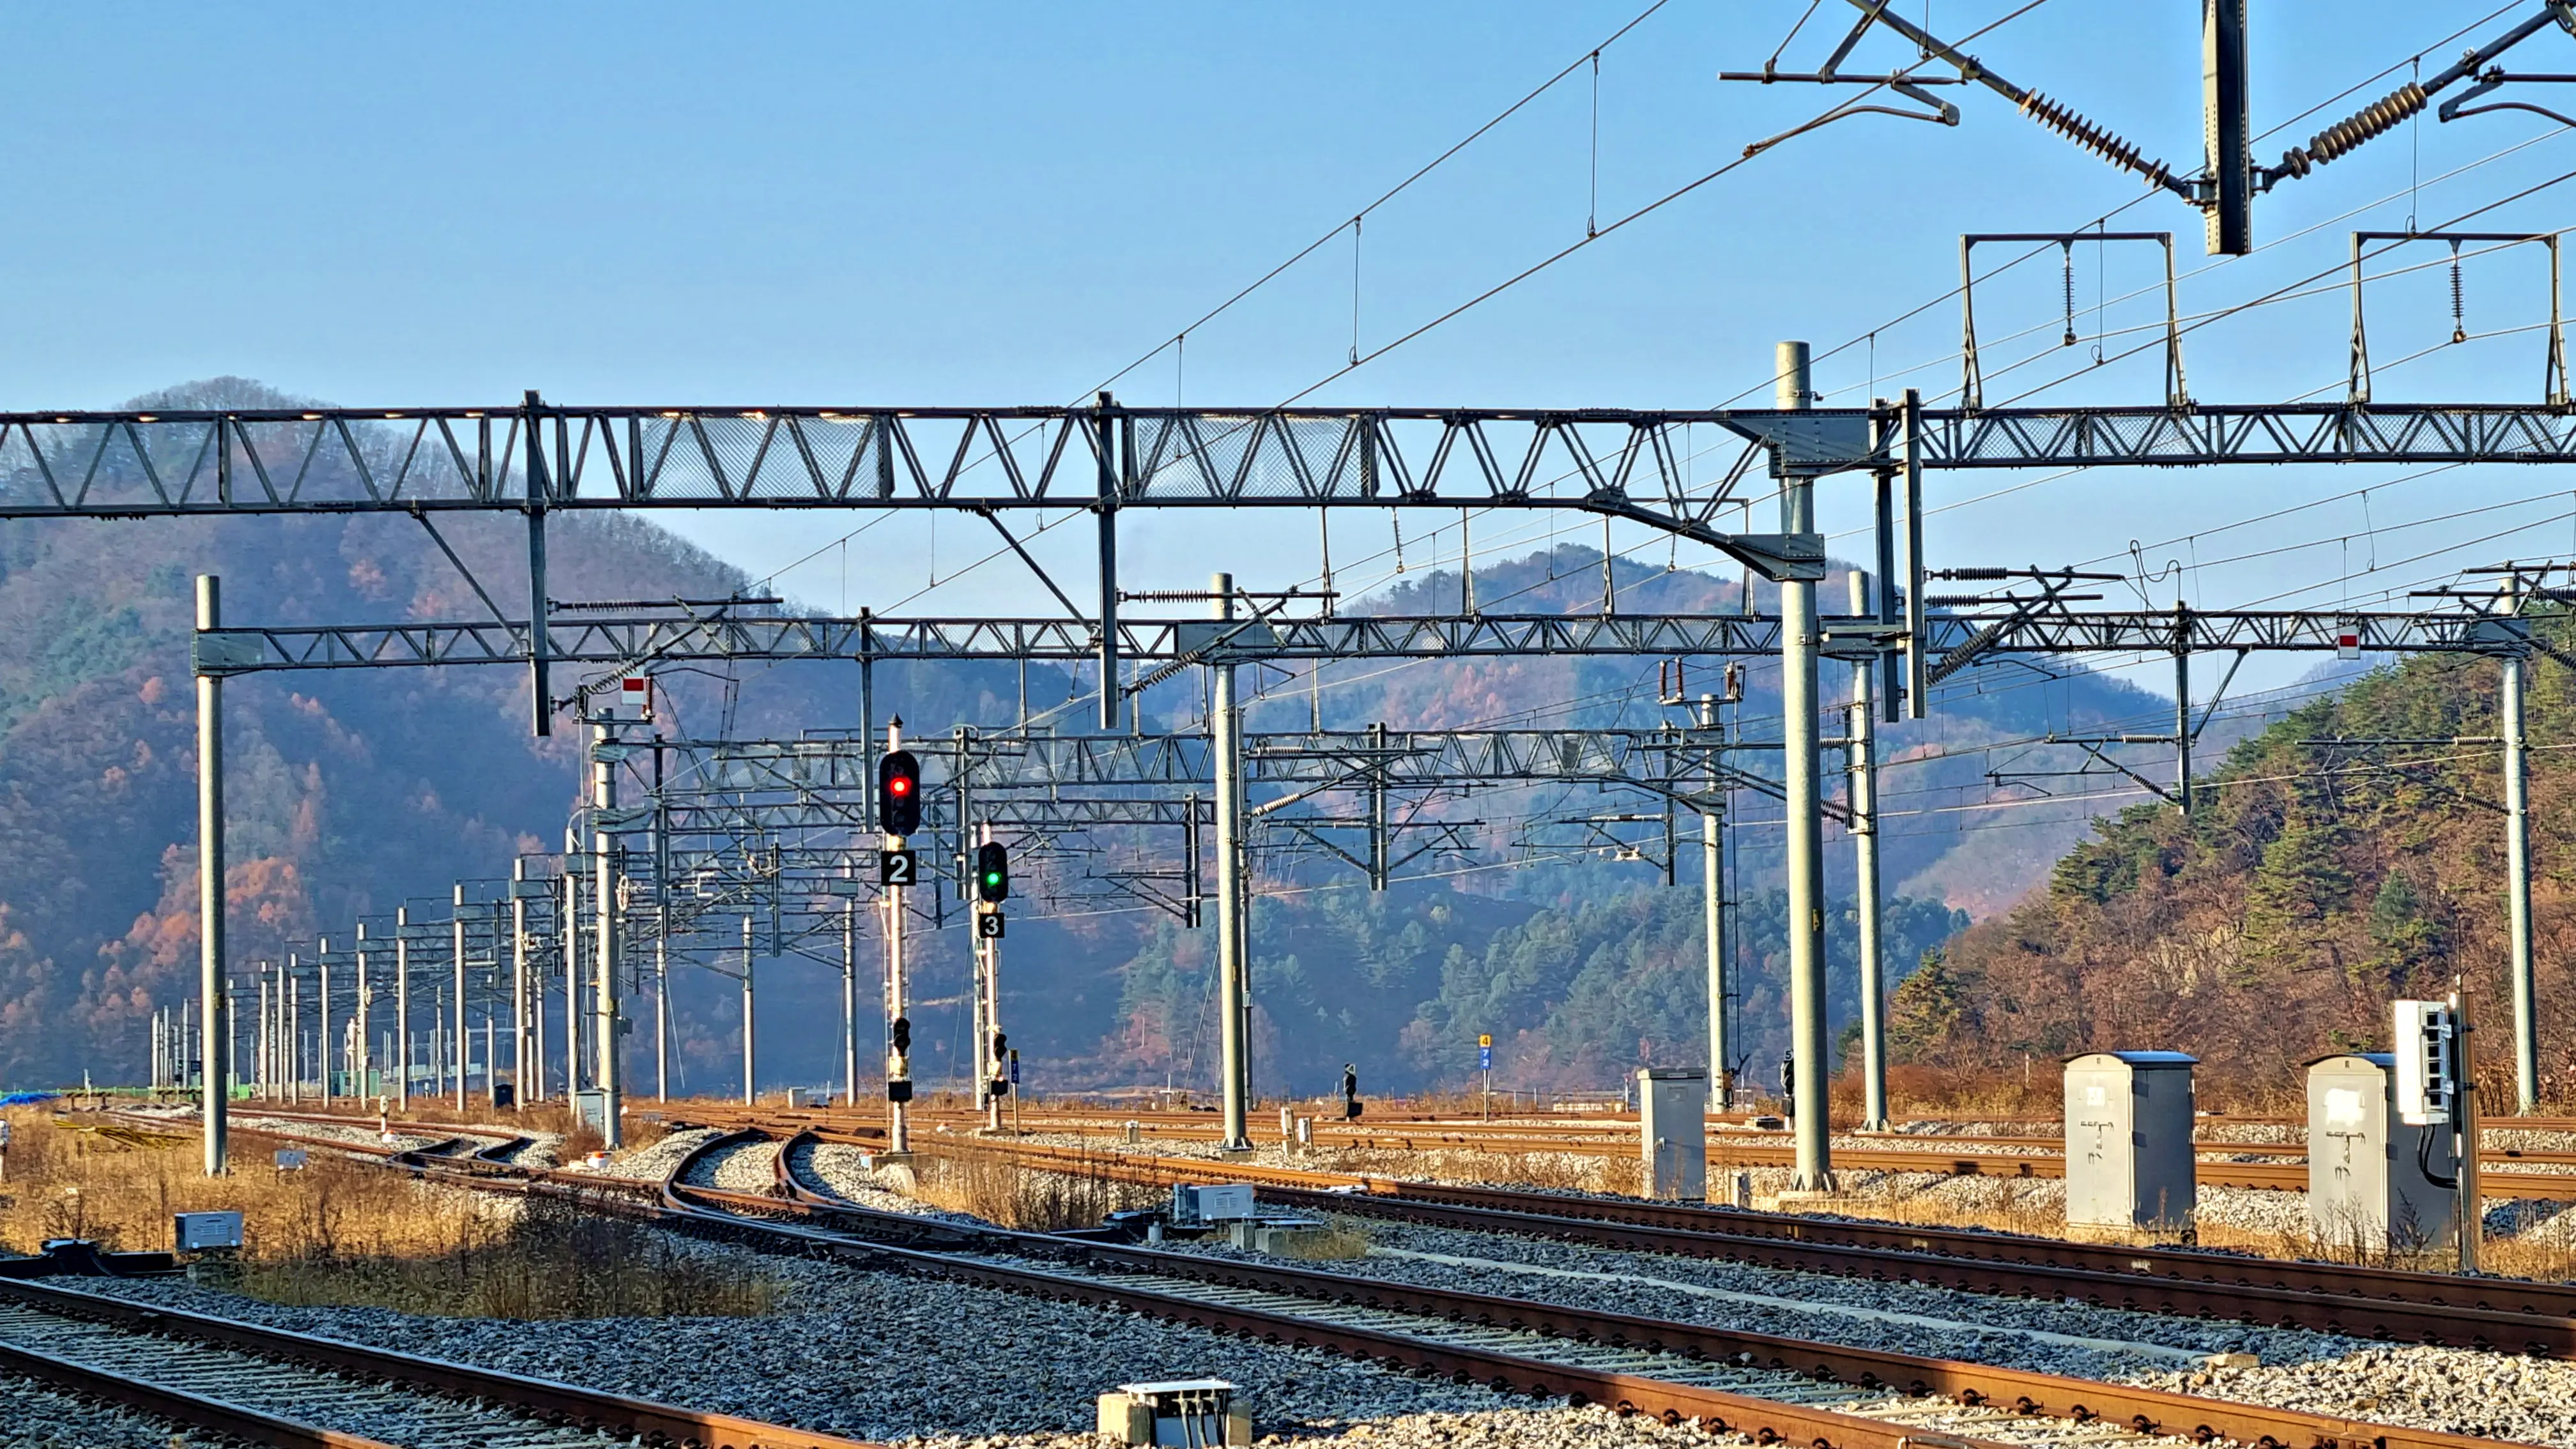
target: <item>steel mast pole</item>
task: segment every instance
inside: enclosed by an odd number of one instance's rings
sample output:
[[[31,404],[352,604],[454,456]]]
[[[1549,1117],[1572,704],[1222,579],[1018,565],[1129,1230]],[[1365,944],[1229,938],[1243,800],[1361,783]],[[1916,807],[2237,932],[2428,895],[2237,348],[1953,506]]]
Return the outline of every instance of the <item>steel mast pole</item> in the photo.
[[[512,945],[512,1053],[514,1104],[522,1107],[536,1099],[529,1087],[529,942],[526,901],[526,857],[515,858],[510,890]]]
[[[318,1076],[318,1101],[326,1110],[333,1098],[332,1083],[333,1043],[330,987],[330,949],[328,938],[317,938],[317,1029],[315,1039],[315,1053]]]
[[[1713,768],[1708,781],[1708,801],[1701,810],[1710,1087],[1712,1107],[1722,1110],[1731,1106],[1730,1046],[1726,1028],[1725,1005],[1729,991],[1729,966],[1724,949],[1723,846],[1725,800],[1721,778]],[[1711,732],[1711,761],[1715,761],[1720,719],[1718,696],[1704,692],[1697,700],[1697,723],[1702,730]]]
[[[264,961],[259,968],[258,986],[259,990],[253,1056],[253,1083],[255,1096],[264,1102],[271,1097],[270,1086],[274,1076],[271,1057],[274,1041],[271,1023],[270,967]]]
[[[373,988],[368,968],[368,928],[363,920],[357,923],[353,955],[353,1001],[351,1025],[354,1040],[351,1063],[355,1089],[352,1094],[363,1108],[372,1086],[381,1084],[370,1080],[375,1076],[373,1057]]]
[[[1212,685],[1211,727],[1214,747],[1215,820],[1218,885],[1218,1007],[1220,1016],[1222,1121],[1221,1151],[1248,1151],[1248,976],[1246,948],[1241,755],[1242,716],[1237,703],[1235,670],[1231,663],[1211,663]],[[1232,574],[1219,571],[1212,578],[1213,612],[1220,620],[1234,617]]]
[[[844,1104],[854,1111],[857,1107],[858,1041],[855,964],[856,950],[855,899],[844,901],[844,912],[841,990],[844,1068]]]
[[[455,1109],[462,1114],[467,1108],[471,1034],[469,1026],[467,968],[468,938],[465,914],[467,888],[460,882],[453,887],[451,910],[452,977],[455,1007],[453,1023],[455,1034]],[[487,1079],[491,1063],[487,1060]]]
[[[1789,578],[1781,582],[1787,900],[1795,1141],[1794,1191],[1831,1191],[1823,902],[1818,658],[1820,644],[1815,582]],[[1785,410],[1806,410],[1811,399],[1809,346],[1803,342],[1781,342],[1776,352],[1776,405]],[[1781,528],[1787,535],[1815,532],[1812,478],[1784,466],[1781,479]]]
[[[622,751],[617,748],[611,723],[594,724],[592,752],[593,846],[595,856],[596,1052],[593,1066],[601,1103],[601,1134],[606,1148],[622,1147],[618,968],[620,953],[617,844],[608,827],[617,802],[616,767]]]
[[[393,1093],[396,1110],[407,1111],[413,1055],[409,1001],[410,967],[409,959],[411,935],[406,906],[398,906],[396,916],[395,962],[396,984],[396,1016],[395,1031],[396,1085]]]
[[[557,917],[565,973],[564,1014],[565,1101],[573,1103],[580,1087],[582,1014],[580,997],[582,920],[580,862],[577,831],[567,829],[565,867],[561,873],[561,894]]]
[[[2500,698],[2508,867],[2507,894],[2517,1113],[2525,1116],[2535,1111],[2539,1097],[2529,855],[2525,710],[2527,654],[2519,651],[2502,656]],[[2518,574],[2507,575],[2506,612],[2520,614],[2521,580]]]
[[[223,1176],[228,1166],[228,1100],[225,1087],[229,1055],[228,1017],[223,1003],[226,950],[226,857],[224,835],[222,677],[202,671],[197,673],[198,737],[198,844],[200,887],[200,989],[203,995],[203,1169],[206,1176]],[[220,628],[220,581],[216,575],[197,576],[196,625],[201,632]]]
[[[1859,1002],[1864,1053],[1864,1130],[1884,1131],[1888,1127],[1880,874],[1877,804],[1877,760],[1874,735],[1876,659],[1855,663],[1849,712],[1847,764],[1856,868],[1855,890],[1858,910]],[[1856,568],[1849,576],[1851,613],[1864,618],[1876,617],[1869,574]]]

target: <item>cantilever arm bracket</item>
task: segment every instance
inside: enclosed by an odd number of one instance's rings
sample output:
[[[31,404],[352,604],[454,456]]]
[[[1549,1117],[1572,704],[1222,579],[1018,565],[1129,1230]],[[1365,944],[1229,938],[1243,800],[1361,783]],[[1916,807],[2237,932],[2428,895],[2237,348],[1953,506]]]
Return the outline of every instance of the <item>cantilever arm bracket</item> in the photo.
[[[496,620],[506,625],[512,623],[495,602],[476,577],[431,521],[425,510],[414,506],[410,513],[427,533]]]
[[[1719,550],[1753,568],[1769,581],[1821,581],[1826,575],[1822,534],[1810,533],[1778,534],[1726,534],[1698,522],[1643,508],[1614,495],[1596,494],[1577,505],[1586,511],[1633,521]]]

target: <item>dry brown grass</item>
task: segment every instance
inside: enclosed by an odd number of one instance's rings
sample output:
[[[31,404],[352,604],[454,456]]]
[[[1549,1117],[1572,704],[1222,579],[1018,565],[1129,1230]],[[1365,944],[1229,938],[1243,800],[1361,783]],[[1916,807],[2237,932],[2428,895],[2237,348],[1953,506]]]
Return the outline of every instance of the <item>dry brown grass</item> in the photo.
[[[536,1318],[765,1313],[784,1289],[777,1281],[686,1250],[638,1225],[431,1184],[381,1166],[314,1150],[304,1170],[278,1173],[259,1138],[239,1139],[235,1171],[222,1179],[202,1176],[196,1136],[140,1132],[106,1119],[13,1108],[8,1182],[0,1185],[0,1248],[32,1253],[46,1237],[90,1237],[114,1251],[166,1250],[172,1243],[172,1213],[235,1210],[245,1215],[239,1286],[256,1296],[292,1304],[365,1304],[427,1313]]]
[[[1314,1154],[1317,1169],[1366,1175],[1522,1186],[1543,1190],[1637,1194],[1643,1187],[1643,1164],[1638,1157],[1626,1155],[1589,1155],[1540,1151],[1489,1151],[1469,1150],[1414,1152],[1356,1148]]]
[[[1164,1189],[1113,1180],[1097,1170],[1031,1170],[1005,1158],[971,1153],[918,1156],[913,1165],[918,1185],[911,1195],[938,1208],[969,1214],[1001,1227],[1024,1231],[1051,1232],[1098,1226],[1110,1212],[1155,1205],[1167,1199]]]
[[[1371,1243],[1369,1236],[1357,1227],[1343,1226],[1323,1231],[1292,1236],[1285,1244],[1280,1256],[1303,1261],[1344,1261],[1365,1258]]]

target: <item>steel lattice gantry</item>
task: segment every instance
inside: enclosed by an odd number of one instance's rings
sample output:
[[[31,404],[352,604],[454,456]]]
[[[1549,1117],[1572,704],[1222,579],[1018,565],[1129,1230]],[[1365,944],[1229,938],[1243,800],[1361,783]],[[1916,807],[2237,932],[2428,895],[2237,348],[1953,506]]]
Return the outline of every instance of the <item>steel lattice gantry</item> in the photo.
[[[1681,429],[1708,425],[1773,450],[1777,464],[1812,474],[1900,466],[1909,435],[1913,461],[1927,470],[2317,463],[2564,463],[2576,461],[2576,413],[2551,405],[2355,403],[1957,409],[1719,409],[936,407],[569,407],[533,401],[510,407],[0,413],[0,517],[42,517],[557,508],[941,508],[1443,506],[1574,508],[1623,514],[1715,541],[1682,468]]]
[[[1171,663],[1506,657],[1778,657],[1781,633],[1777,616],[1734,614],[1481,614],[1277,618],[1226,628],[1204,620],[1118,620],[1119,654],[1129,660]],[[1099,654],[1097,622],[1075,619],[814,617],[710,608],[693,614],[549,620],[547,657],[561,664],[635,668],[694,661],[1081,662]],[[1933,613],[1925,621],[1926,654],[1938,662],[1957,656],[2202,651],[2483,652],[2512,645],[2521,627],[2513,620],[2463,612],[2077,610],[2060,607],[2023,613]],[[496,620],[352,625],[238,626],[201,631],[194,637],[198,672],[221,676],[269,671],[528,663],[526,623]],[[1826,616],[1825,653],[1847,658],[1878,657],[1886,634],[1872,619]]]

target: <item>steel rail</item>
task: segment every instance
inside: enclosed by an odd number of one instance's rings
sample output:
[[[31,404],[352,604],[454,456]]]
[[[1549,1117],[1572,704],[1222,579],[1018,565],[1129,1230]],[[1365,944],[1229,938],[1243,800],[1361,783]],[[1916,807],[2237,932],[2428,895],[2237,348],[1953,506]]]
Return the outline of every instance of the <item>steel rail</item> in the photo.
[[[1467,1230],[1553,1239],[1632,1251],[1733,1261],[1766,1267],[1886,1281],[1908,1281],[1998,1296],[2072,1298],[2103,1306],[2189,1317],[2223,1317],[2266,1326],[2309,1329],[2374,1340],[2399,1340],[2546,1355],[2576,1355],[2576,1318],[2468,1305],[2183,1278],[2049,1262],[2012,1261],[1803,1236],[1793,1238],[1565,1216],[1531,1207],[1476,1206],[1411,1195],[1420,1184],[1227,1163],[1082,1153],[1072,1150],[983,1141],[937,1143],[945,1153],[991,1152],[1141,1182],[1244,1180],[1282,1204]]]
[[[1540,1212],[1559,1217],[1838,1243],[2220,1284],[2464,1307],[2545,1317],[2576,1317],[2576,1284],[2288,1260],[2192,1249],[2088,1243],[2026,1235],[1758,1212],[1694,1204],[1612,1199],[1444,1184],[1405,1183],[1400,1195],[1435,1202]]]
[[[404,1449],[386,1441],[318,1427],[205,1396],[143,1382],[79,1362],[0,1342],[0,1368],[99,1402],[120,1405],[182,1426],[278,1449]]]
[[[99,1324],[122,1332],[186,1340],[244,1354],[309,1366],[333,1375],[395,1385],[441,1397],[483,1402],[549,1422],[573,1424],[617,1437],[725,1449],[868,1449],[861,1441],[709,1411],[693,1410],[555,1382],[374,1348],[316,1335],[298,1334],[180,1309],[135,1303],[41,1284],[0,1280],[0,1302]]]

